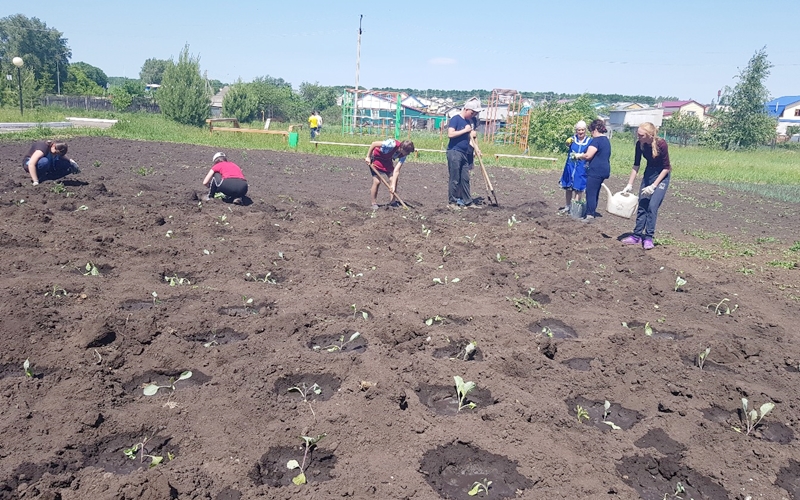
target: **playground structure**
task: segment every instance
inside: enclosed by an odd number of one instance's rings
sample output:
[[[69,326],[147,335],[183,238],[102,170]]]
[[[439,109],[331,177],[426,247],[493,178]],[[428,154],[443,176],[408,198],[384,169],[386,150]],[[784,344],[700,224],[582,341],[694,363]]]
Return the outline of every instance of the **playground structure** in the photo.
[[[530,118],[529,107],[524,105],[521,93],[515,90],[495,88],[492,92],[486,110],[484,134],[484,139],[487,143],[504,144],[517,146],[524,153],[528,148],[528,143],[530,124]]]
[[[446,115],[427,113],[426,111],[402,104],[403,94],[396,92],[367,90],[345,89],[342,98],[342,133],[353,135],[393,135],[395,139],[400,139],[402,129],[409,133],[413,130],[441,131],[446,124]]]

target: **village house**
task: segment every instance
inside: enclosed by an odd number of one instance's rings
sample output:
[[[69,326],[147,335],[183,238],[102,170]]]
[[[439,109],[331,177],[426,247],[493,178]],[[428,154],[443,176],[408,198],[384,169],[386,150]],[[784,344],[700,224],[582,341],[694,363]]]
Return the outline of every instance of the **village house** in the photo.
[[[765,103],[765,108],[770,117],[777,118],[777,133],[780,135],[787,135],[787,126],[800,126],[800,96],[783,96]]]
[[[657,105],[659,108],[663,109],[663,116],[666,120],[675,113],[680,112],[684,115],[696,116],[701,122],[705,123],[708,119],[705,106],[693,100],[688,100],[684,101],[665,101]]]

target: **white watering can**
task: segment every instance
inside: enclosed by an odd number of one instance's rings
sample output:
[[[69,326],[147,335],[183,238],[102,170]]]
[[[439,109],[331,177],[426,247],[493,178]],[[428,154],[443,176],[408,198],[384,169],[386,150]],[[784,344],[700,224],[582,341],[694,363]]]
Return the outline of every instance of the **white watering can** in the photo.
[[[605,190],[608,196],[607,209],[608,212],[615,215],[626,218],[630,218],[636,211],[638,204],[638,197],[632,193],[625,193],[621,191],[612,195],[611,191],[603,182],[602,186]]]

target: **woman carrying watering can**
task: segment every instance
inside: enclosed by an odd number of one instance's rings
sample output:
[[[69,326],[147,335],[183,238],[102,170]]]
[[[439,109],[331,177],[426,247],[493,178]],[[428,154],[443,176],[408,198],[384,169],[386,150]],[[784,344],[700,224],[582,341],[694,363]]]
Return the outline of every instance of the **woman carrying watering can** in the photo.
[[[663,200],[670,182],[671,167],[666,140],[657,137],[657,128],[651,123],[645,122],[637,129],[637,141],[635,147],[635,159],[628,183],[623,192],[632,192],[634,182],[639,170],[642,156],[646,159],[646,166],[640,188],[639,202],[636,222],[633,234],[621,240],[624,245],[642,245],[646,251],[654,248],[653,238],[655,231],[658,210]]]
[[[586,178],[585,160],[574,158],[578,154],[586,152],[592,139],[587,134],[587,129],[585,121],[581,120],[575,124],[575,135],[567,140],[569,149],[562,176],[559,182],[560,186],[565,190],[565,206],[559,209],[559,213],[569,213],[573,197],[577,201],[581,201],[584,192],[586,188]]]

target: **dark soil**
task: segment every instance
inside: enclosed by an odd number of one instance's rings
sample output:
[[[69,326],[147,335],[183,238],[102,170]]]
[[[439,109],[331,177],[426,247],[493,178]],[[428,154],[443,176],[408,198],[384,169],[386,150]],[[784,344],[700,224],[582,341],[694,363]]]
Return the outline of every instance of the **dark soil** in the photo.
[[[412,208],[369,208],[369,176],[364,161],[269,151],[226,151],[243,168],[251,186],[246,206],[200,201],[213,150],[207,147],[80,137],[69,144],[83,171],[64,180],[62,193],[49,180],[33,188],[18,164],[29,143],[0,142],[0,250],[3,256],[0,353],[0,499],[327,499],[338,498],[411,499],[466,498],[475,481],[492,481],[488,498],[661,499],[682,484],[685,498],[798,499],[800,360],[797,323],[800,294],[796,252],[798,204],[777,202],[708,185],[680,181],[680,164],[660,214],[656,248],[648,252],[619,244],[634,222],[606,214],[588,224],[555,214],[563,199],[556,172],[488,167],[501,206],[455,211],[446,208],[446,170],[443,164],[407,163],[399,191]],[[737,431],[742,396],[757,407],[768,401],[777,405],[750,436]],[[306,485],[293,485],[287,460],[303,460],[302,436],[326,435],[309,456]],[[469,397],[478,407],[453,412],[456,374],[478,385]],[[166,456],[160,465],[126,457],[122,451],[146,439],[145,454]],[[167,385],[185,369],[194,375],[149,397],[141,392],[146,383]],[[322,387],[306,399],[288,388],[304,384]],[[601,423],[604,400],[611,402],[610,418],[620,429]],[[707,347],[712,348],[702,371],[692,362]],[[458,355],[473,340],[479,348],[467,361]],[[577,421],[577,405],[589,411],[590,421]],[[485,194],[479,176],[474,176],[473,192]],[[26,377],[21,365],[29,358],[33,376]],[[676,276],[688,281],[677,292]]]

